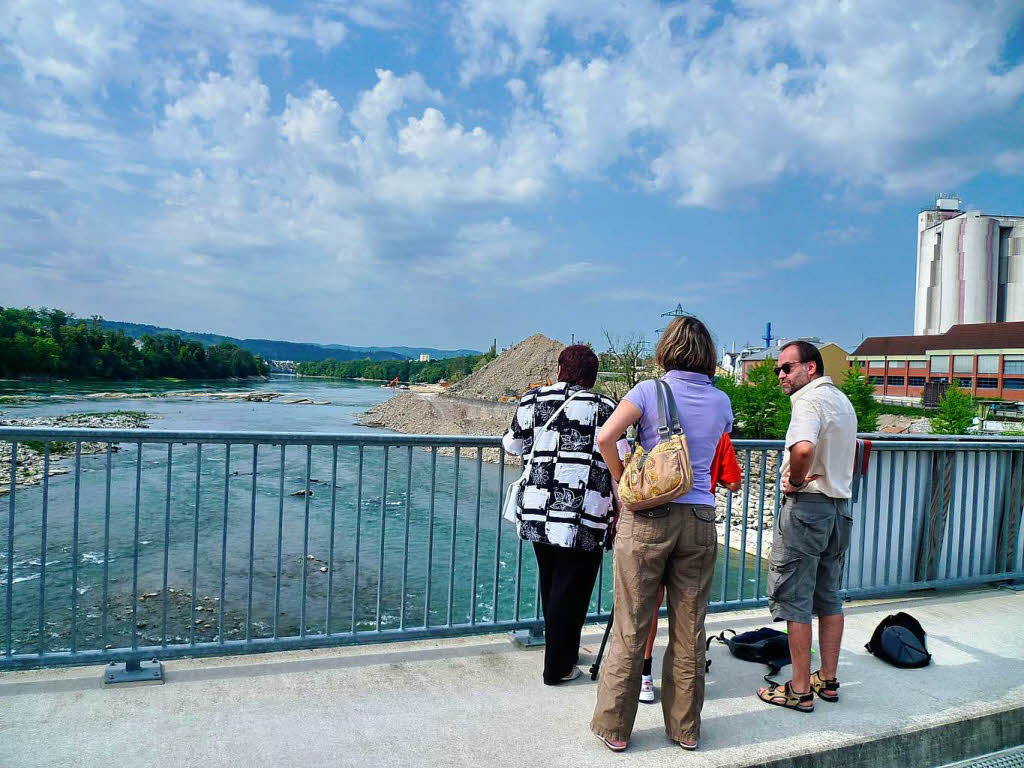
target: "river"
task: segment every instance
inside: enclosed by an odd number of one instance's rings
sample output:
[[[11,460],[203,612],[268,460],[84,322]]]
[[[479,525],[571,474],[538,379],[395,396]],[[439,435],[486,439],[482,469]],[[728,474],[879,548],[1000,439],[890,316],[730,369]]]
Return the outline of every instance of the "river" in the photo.
[[[52,650],[70,647],[73,631],[78,648],[130,644],[133,619],[142,645],[219,638],[263,637],[280,634],[333,632],[513,619],[517,597],[522,617],[536,615],[536,576],[532,552],[520,547],[512,525],[499,522],[500,488],[517,474],[514,469],[403,447],[388,449],[387,488],[383,488],[384,449],[378,447],[333,449],[291,447],[282,455],[280,447],[260,446],[254,478],[252,447],[207,445],[175,445],[169,473],[166,446],[151,444],[141,450],[130,444],[111,454],[110,517],[106,519],[106,454],[83,456],[78,482],[79,515],[75,524],[75,472],[49,478],[44,556],[42,486],[17,489],[14,560],[14,641],[17,649],[37,650],[40,603],[44,601],[43,646]],[[138,410],[153,415],[153,429],[352,433],[381,432],[355,424],[359,414],[392,394],[378,384],[276,375],[266,381],[237,384],[146,382],[117,390],[149,394],[199,389],[280,392],[329,404],[297,405],[177,396],[93,399],[87,395],[114,389],[110,384],[66,384],[0,383],[0,395],[33,395],[44,399],[0,406],[5,418],[27,418],[83,412]],[[611,599],[611,555],[602,571],[601,602],[606,609]],[[754,594],[753,558],[747,555],[743,577],[745,597]],[[730,596],[738,583],[740,555],[733,550],[729,565]],[[136,493],[139,501],[138,563],[133,560]],[[0,585],[7,584],[7,551],[0,551]],[[312,497],[292,496],[305,488],[307,459]],[[136,571],[140,599],[133,609],[131,598]],[[7,540],[7,515],[1,515],[0,541]],[[711,595],[719,595],[720,561]]]

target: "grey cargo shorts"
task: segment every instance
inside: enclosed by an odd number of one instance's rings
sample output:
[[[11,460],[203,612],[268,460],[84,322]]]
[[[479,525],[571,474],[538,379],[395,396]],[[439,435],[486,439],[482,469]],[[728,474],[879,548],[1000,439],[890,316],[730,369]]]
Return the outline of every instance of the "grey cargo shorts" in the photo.
[[[839,594],[852,525],[848,499],[837,499],[815,493],[786,494],[774,524],[773,546],[769,562],[768,588],[769,608],[774,620],[783,620],[810,624],[813,616],[842,614],[842,601]]]

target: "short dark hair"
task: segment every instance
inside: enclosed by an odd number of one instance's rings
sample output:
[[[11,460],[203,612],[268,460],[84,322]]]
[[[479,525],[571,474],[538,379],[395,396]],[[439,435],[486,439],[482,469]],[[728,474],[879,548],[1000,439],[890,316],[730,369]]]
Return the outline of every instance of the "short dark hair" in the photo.
[[[596,381],[599,363],[598,357],[590,346],[583,344],[578,344],[565,347],[558,356],[559,374],[559,380],[587,388],[593,387]]]
[[[706,326],[697,318],[690,316],[680,316],[674,318],[666,327],[656,348],[656,361],[666,371],[679,370],[699,373],[714,377],[716,369],[716,349],[711,335]]]
[[[780,354],[784,350],[790,347],[796,347],[799,354],[800,363],[808,363],[812,362],[816,364],[816,376],[821,376],[825,375],[825,366],[819,350],[816,346],[806,341],[796,340],[784,344],[780,349]]]

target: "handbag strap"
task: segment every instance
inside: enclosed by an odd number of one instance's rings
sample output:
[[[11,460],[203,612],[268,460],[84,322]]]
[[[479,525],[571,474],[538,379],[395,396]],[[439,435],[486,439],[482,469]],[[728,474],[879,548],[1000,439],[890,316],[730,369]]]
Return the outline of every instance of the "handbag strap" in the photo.
[[[658,431],[660,440],[666,439],[671,434],[682,435],[683,431],[675,399],[667,382],[660,378],[655,380],[656,386],[658,413]],[[666,405],[668,413],[666,417]]]
[[[542,427],[542,431],[546,431],[553,422],[569,402],[576,397],[587,390],[581,389],[566,398]],[[531,450],[524,462],[524,475],[531,466],[536,446],[536,441],[535,439]]]

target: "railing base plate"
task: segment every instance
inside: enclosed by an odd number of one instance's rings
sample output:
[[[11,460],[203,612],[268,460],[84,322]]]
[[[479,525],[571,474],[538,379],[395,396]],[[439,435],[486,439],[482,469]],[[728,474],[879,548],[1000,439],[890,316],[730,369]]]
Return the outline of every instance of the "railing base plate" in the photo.
[[[112,662],[105,667],[102,681],[103,686],[132,687],[142,685],[157,685],[165,683],[162,663],[154,659],[149,661],[118,663]]]
[[[523,629],[510,633],[510,638],[513,643],[521,647],[526,648],[541,646],[545,645],[545,640],[543,630]]]
[[[1008,590],[1017,592],[1024,591],[1024,581],[1020,581],[1018,582],[1014,582],[1001,584],[1000,588]]]

